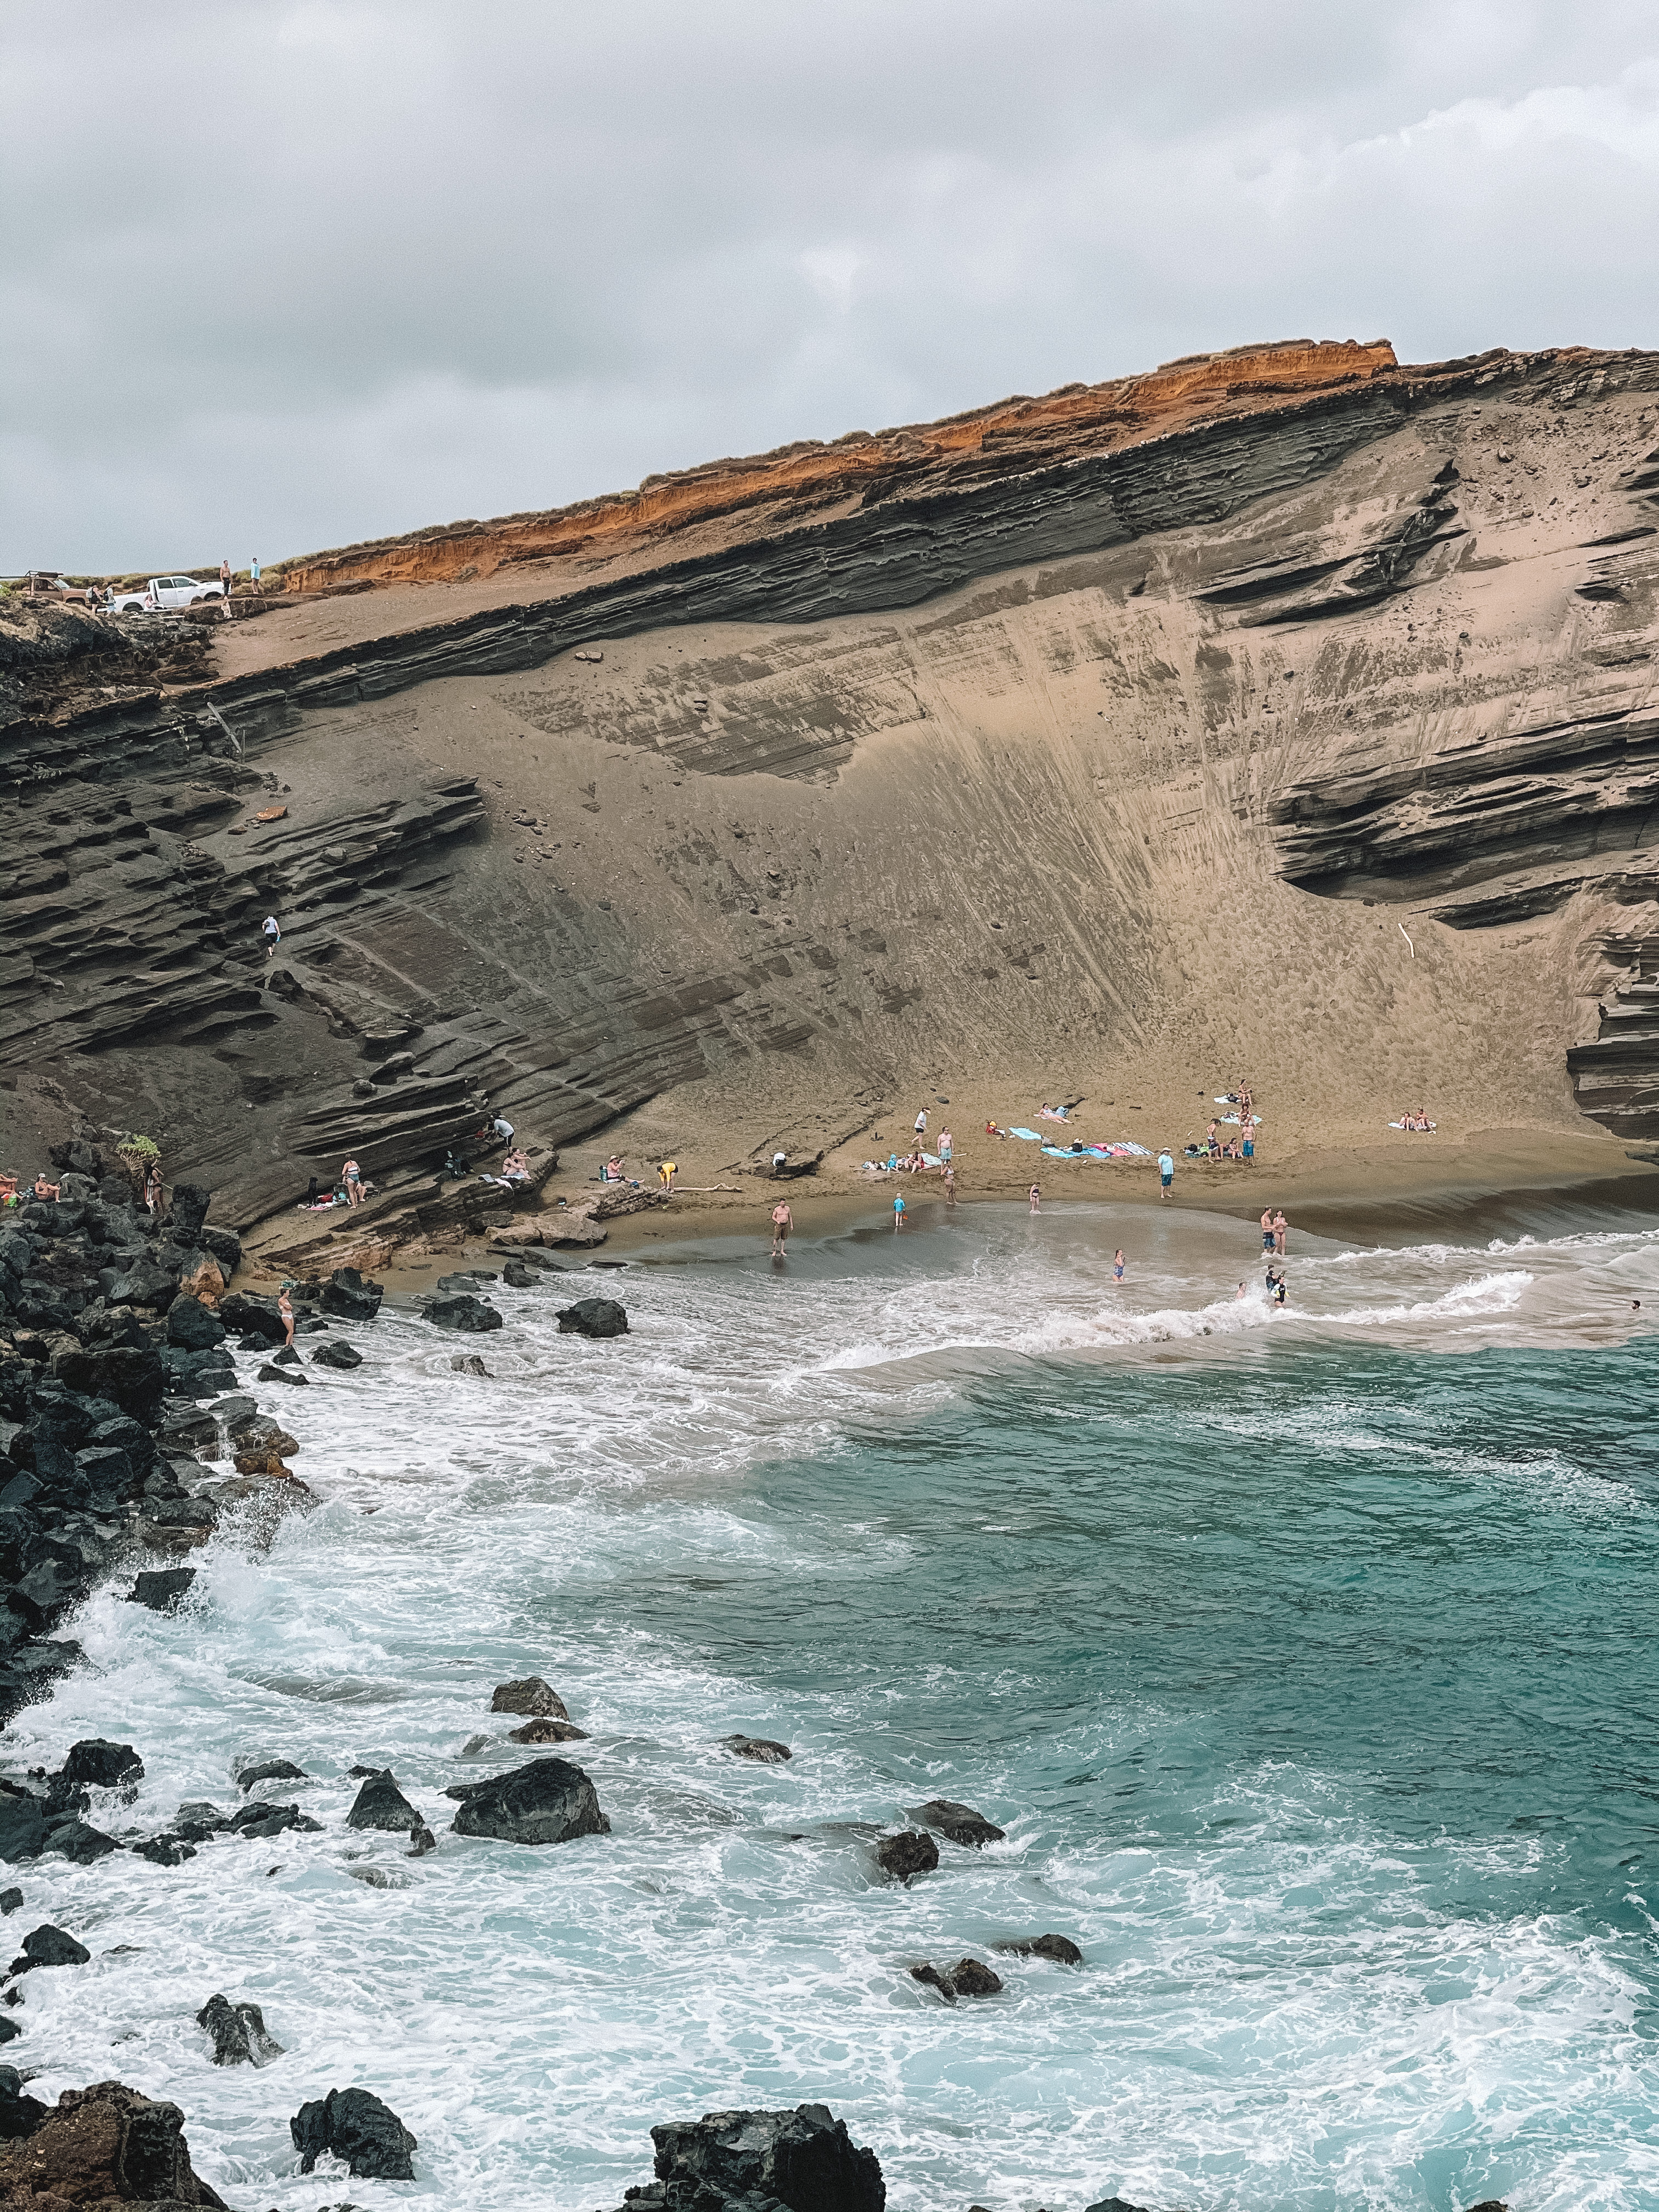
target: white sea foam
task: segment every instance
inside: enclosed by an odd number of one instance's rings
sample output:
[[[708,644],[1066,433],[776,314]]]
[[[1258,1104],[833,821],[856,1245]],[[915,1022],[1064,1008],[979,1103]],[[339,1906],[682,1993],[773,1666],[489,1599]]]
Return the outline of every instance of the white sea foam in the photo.
[[[633,1327],[625,1347],[557,1336],[546,1291],[495,1293],[509,1327],[482,1341],[489,1376],[453,1373],[451,1340],[406,1312],[359,1332],[366,1364],[282,1400],[323,1508],[257,1553],[216,1539],[190,1607],[165,1619],[102,1592],[76,1626],[92,1663],[12,1727],[16,1765],[48,1763],[88,1734],[134,1741],[147,1762],[137,1802],[93,1816],[123,1835],[154,1832],[189,1797],[233,1804],[238,1758],[291,1757],[312,1778],[261,1793],[314,1811],[325,1831],[260,1845],[221,1838],[173,1870],[122,1855],[82,1870],[51,1859],[23,1869],[20,1931],[50,1918],[89,1943],[92,1966],[28,1976],[14,2057],[41,2070],[37,2094],[114,2075],[182,2105],[198,2165],[234,2202],[592,2212],[649,2174],[649,2123],[722,2105],[827,2100],[882,2154],[892,2202],[932,2212],[971,2202],[1081,2206],[1117,2189],[1138,2202],[1407,2205],[1474,2099],[1483,2141],[1552,2143],[1528,2212],[1659,2202],[1659,2156],[1644,2126],[1607,2119],[1647,2110],[1642,1942],[1505,1906],[1505,1884],[1558,1845],[1533,1836],[1405,1847],[1359,1812],[1345,1778],[1278,1761],[1218,1784],[1206,1833],[1178,1845],[1046,1811],[1032,1775],[1097,1773],[1129,1747],[1169,1742],[1176,1718],[1102,1687],[1082,1721],[1036,1713],[1026,1741],[993,1740],[964,1713],[941,1751],[895,1728],[899,1689],[878,1649],[822,1687],[806,1669],[766,1685],[661,1626],[662,1596],[743,1584],[761,1610],[784,1572],[822,1588],[887,1570],[925,1538],[812,1512],[761,1517],[732,1504],[745,1472],[778,1457],[832,1456],[876,1424],[915,1423],[1000,1362],[1211,1358],[1370,1336],[1411,1349],[1443,1348],[1453,1327],[1601,1328],[1607,1270],[1659,1282],[1652,1239],[1543,1241],[1516,1267],[1443,1247],[1362,1255],[1372,1297],[1356,1304],[1349,1255],[1293,1249],[1291,1309],[1268,1310],[1247,1237],[1231,1224],[1140,1235],[1128,1283],[1110,1283],[1109,1233],[994,1221],[956,1243],[805,1250],[788,1265],[635,1267],[622,1279]],[[513,1725],[486,1712],[491,1684],[532,1670],[556,1681],[591,1739],[574,1748],[615,1821],[613,1836],[538,1852],[451,1836],[446,1787],[530,1753],[463,1748]],[[302,2100],[356,2081],[382,2094],[421,2138],[413,2185],[296,2179],[286,2122]],[[1009,1841],[906,1892],[871,1883],[860,1833],[930,1794],[967,1796],[1009,1829]],[[1085,1970],[1003,1960],[1005,1998],[946,2011],[907,1971],[1054,1927],[1084,1944]],[[343,1826],[352,1764],[388,1765],[443,1839],[432,1858]],[[286,2054],[266,2070],[215,2069],[192,2015],[215,1990],[258,2001]],[[746,1767],[714,1747],[736,1730],[782,1736],[798,1753],[787,1767]],[[1480,1480],[1520,1480],[1516,1462],[1463,1455],[1424,1434],[1412,1446]],[[1398,1422],[1356,1401],[1347,1449],[1397,1447]],[[1012,1572],[985,1601],[986,1622],[1043,1601]],[[1014,1546],[1034,1523],[1000,1498],[981,1534]],[[1492,1909],[1475,1916],[1445,1902],[1464,1878],[1491,1882]],[[1532,1477],[1559,1492],[1587,1480],[1558,1451]],[[920,1687],[943,1703],[953,1691],[943,1654]]]

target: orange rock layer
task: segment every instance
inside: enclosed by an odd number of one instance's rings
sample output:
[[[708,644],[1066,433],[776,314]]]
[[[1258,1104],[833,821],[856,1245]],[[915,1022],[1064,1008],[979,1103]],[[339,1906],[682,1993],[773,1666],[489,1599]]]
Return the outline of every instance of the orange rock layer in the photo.
[[[948,485],[1133,445],[1211,419],[1271,411],[1322,391],[1368,380],[1398,366],[1389,343],[1288,341],[1183,358],[1141,375],[1092,385],[1072,384],[1039,398],[1017,397],[933,423],[795,443],[760,456],[723,460],[645,480],[635,491],[483,522],[470,520],[295,559],[279,569],[285,590],[312,592],[380,583],[454,580],[467,574],[482,577],[509,565],[569,557],[611,559],[668,534],[720,523],[746,510],[770,507],[785,523],[928,480]]]

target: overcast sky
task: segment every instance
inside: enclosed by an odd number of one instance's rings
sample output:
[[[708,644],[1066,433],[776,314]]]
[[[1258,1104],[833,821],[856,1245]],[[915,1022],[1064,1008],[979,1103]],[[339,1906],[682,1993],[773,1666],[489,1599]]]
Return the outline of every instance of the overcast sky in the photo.
[[[166,0],[146,6],[0,3],[0,573],[36,564],[95,571],[276,557],[432,523],[554,505],[703,459],[913,420],[1260,338],[1388,336],[1406,360],[1556,343],[1659,346],[1659,11],[1651,0]]]

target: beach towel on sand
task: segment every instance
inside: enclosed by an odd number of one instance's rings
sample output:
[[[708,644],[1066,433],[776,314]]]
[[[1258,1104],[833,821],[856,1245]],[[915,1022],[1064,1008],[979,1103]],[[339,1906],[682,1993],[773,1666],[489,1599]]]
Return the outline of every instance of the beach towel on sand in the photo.
[[[1042,1142],[1040,1133],[1025,1127],[1012,1127],[1007,1131],[1009,1135],[1024,1140]]]

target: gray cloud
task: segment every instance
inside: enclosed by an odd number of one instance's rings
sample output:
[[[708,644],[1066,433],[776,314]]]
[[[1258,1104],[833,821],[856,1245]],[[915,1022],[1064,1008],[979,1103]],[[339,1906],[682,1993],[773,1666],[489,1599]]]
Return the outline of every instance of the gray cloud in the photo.
[[[428,522],[554,504],[720,454],[911,419],[1266,336],[1388,336],[1412,359],[1509,345],[1659,343],[1659,40],[1650,7],[1404,0],[1394,9],[1170,0],[939,0],[592,7],[501,0],[464,9],[420,0],[230,7],[185,1],[160,10],[13,10],[1,80],[0,563],[100,568],[288,554]]]

